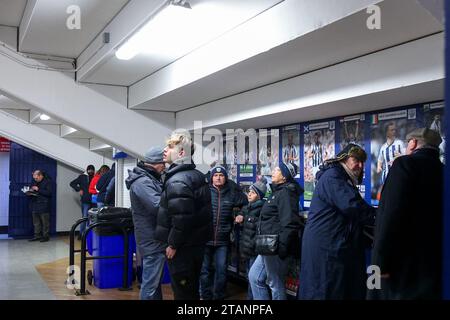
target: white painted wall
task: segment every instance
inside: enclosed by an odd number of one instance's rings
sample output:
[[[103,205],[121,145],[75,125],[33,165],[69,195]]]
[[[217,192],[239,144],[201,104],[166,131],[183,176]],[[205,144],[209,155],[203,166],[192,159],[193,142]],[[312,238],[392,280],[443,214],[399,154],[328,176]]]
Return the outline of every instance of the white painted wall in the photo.
[[[59,162],[57,164],[57,192],[56,231],[59,232],[69,231],[72,226],[77,220],[81,218],[81,208],[78,193],[73,190],[69,185],[70,182],[78,176],[81,172],[74,169]]]
[[[0,226],[8,226],[9,208],[9,176],[10,152],[1,152],[0,155]]]

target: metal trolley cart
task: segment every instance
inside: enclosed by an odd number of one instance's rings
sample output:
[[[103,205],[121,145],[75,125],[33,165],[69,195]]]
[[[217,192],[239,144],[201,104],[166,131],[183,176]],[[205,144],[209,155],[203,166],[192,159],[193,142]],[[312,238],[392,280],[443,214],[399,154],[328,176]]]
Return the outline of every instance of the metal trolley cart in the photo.
[[[131,210],[127,208],[109,207],[104,207],[97,210],[96,208],[89,211],[89,217],[80,219],[72,226],[70,233],[70,242],[69,265],[70,269],[69,279],[75,275],[75,252],[81,252],[80,275],[80,289],[76,290],[76,295],[85,295],[90,294],[86,287],[86,260],[94,260],[94,272],[89,270],[87,276],[90,285],[95,278],[97,287],[103,288],[120,287],[119,290],[131,290],[132,268],[132,259],[135,248]],[[82,222],[90,222],[81,238],[81,250],[75,250],[75,230]],[[87,257],[86,239],[92,230],[92,242],[92,256]],[[122,274],[122,279],[121,286],[116,284],[118,272]],[[122,255],[118,249],[119,244],[122,244]],[[107,259],[115,259],[109,263],[105,261]],[[112,286],[110,281],[115,282]]]

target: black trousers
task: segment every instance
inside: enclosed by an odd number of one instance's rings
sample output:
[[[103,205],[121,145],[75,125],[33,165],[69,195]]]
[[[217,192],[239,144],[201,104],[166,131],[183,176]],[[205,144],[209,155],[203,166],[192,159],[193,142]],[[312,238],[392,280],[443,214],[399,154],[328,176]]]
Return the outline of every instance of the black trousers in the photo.
[[[171,284],[175,300],[200,300],[199,291],[199,282],[202,264],[205,250],[205,246],[193,246],[191,247],[184,247],[177,249],[174,259],[168,260],[168,266],[171,279]]]
[[[50,219],[50,213],[32,213],[32,217],[34,229],[34,236],[35,238],[44,237],[49,237]]]

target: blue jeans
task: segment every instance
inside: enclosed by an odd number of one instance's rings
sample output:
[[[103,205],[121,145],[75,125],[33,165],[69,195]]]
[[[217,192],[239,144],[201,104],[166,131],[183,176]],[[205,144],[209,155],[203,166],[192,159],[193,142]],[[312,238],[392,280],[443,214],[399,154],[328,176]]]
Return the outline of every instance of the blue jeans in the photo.
[[[252,257],[248,259],[247,264],[247,278],[249,274],[249,272],[256,259],[256,257]],[[251,286],[249,281],[248,286],[247,300],[254,300],[253,297]]]
[[[162,300],[161,282],[165,260],[165,253],[157,253],[155,254],[146,256],[143,258],[142,269],[142,279],[140,295],[140,300]]]
[[[97,208],[99,208],[99,209],[103,207],[104,205],[105,204],[101,202],[97,202]]]
[[[277,255],[271,256],[266,256],[258,255],[249,272],[249,280],[251,287],[254,300],[270,300],[272,296],[272,300],[287,300],[286,295],[285,280],[287,272],[288,259],[282,260]]]
[[[88,212],[91,207],[91,204],[89,203],[81,203],[81,208],[82,218],[88,217]],[[85,222],[80,225],[80,236],[83,233],[86,228],[86,224]]]
[[[227,269],[228,253],[228,246],[220,246],[216,247],[210,246],[206,246],[202,267],[200,277],[200,295],[203,300],[223,300],[225,297]]]

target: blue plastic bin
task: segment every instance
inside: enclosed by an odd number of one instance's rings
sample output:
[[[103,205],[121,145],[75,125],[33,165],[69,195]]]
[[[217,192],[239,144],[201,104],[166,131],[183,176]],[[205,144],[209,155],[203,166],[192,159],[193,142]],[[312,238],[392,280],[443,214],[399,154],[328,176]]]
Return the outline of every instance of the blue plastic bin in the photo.
[[[87,249],[87,251],[92,257],[93,253],[92,236],[94,231],[92,229],[87,236],[86,239]]]
[[[94,285],[98,288],[102,289],[113,288],[118,288],[122,287],[123,277],[123,258],[116,258],[112,259],[99,259],[93,260],[93,269]],[[106,235],[108,236],[99,235],[96,231],[92,231],[92,248],[93,256],[108,256],[123,255],[123,235]],[[129,238],[128,255],[129,253],[128,264],[128,286],[131,286],[133,273],[133,254],[136,250],[135,238],[133,233],[129,233]]]

